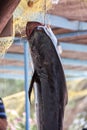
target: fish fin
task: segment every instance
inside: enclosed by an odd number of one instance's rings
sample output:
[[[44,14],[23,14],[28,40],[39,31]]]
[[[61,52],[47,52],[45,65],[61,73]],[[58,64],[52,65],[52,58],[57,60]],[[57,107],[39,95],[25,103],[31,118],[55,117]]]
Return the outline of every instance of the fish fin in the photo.
[[[34,84],[34,82],[35,82],[40,84],[40,80],[38,75],[36,71],[37,70],[35,70],[32,77],[30,84],[29,90],[28,95],[29,93],[29,101],[31,97],[31,94],[33,88]]]
[[[31,97],[31,94],[35,80],[36,76],[36,71],[34,71],[30,84],[29,91],[28,90],[29,97],[29,101]]]

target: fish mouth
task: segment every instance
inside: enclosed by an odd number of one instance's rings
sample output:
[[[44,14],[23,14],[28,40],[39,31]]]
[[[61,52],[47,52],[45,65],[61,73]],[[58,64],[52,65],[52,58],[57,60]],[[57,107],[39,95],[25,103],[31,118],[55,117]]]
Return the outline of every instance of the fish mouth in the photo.
[[[30,39],[33,32],[36,27],[44,25],[42,23],[34,21],[31,22],[27,22],[26,29],[26,34],[28,38],[28,41]]]

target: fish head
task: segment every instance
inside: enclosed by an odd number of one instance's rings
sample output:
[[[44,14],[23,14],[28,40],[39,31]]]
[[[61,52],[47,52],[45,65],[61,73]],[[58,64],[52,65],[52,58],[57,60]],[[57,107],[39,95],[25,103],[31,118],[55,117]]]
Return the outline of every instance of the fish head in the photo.
[[[26,29],[26,34],[28,39],[30,39],[33,32],[35,28],[43,24],[39,23],[41,22],[37,22],[31,21],[33,22],[27,22]]]
[[[30,51],[31,53],[32,59],[34,63],[34,64],[37,68],[41,66],[42,65],[43,57],[41,52],[40,54],[41,50],[41,44],[40,39],[41,41],[39,33],[41,32],[37,29],[37,27],[43,25],[41,23],[37,22],[28,22],[26,26],[26,32],[27,38],[29,42]]]

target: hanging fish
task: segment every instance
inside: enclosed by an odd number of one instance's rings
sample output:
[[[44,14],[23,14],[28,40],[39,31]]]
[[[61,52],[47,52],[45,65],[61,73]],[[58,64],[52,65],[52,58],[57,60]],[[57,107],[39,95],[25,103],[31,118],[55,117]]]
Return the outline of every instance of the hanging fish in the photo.
[[[33,74],[30,86],[29,93],[29,97],[30,97],[34,82],[36,82],[37,86],[38,106],[38,113],[37,117],[38,121],[38,130],[63,130],[63,126],[64,110],[65,105],[67,102],[67,90],[64,72],[58,50],[56,48],[57,44],[57,40],[52,31],[50,27],[47,26],[37,22],[28,22],[26,26],[26,30],[27,38],[29,42],[30,50],[33,62],[34,68],[34,74]]]

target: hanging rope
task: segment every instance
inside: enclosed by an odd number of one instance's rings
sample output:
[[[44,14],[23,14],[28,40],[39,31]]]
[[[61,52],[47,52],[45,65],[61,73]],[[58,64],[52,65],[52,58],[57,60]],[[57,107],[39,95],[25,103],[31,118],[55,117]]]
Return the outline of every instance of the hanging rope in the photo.
[[[44,24],[46,24],[46,0],[44,0]]]

